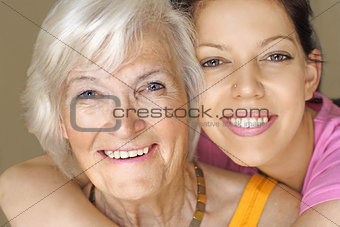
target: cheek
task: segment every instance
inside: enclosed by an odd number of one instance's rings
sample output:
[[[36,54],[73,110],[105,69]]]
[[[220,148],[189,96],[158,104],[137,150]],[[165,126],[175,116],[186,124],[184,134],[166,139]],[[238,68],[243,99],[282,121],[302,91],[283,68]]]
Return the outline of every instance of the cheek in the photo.
[[[182,157],[186,155],[187,148],[188,130],[187,122],[185,118],[184,119],[168,118],[170,119],[165,119],[161,122],[155,127],[155,132],[160,139],[161,154],[164,160],[168,162],[171,160],[176,160],[175,156],[176,157],[181,159]]]
[[[273,69],[263,69],[263,73],[264,83],[268,83],[269,86],[274,87],[280,91],[285,91],[285,96],[289,93],[295,94],[294,93],[298,94],[304,90],[305,73],[304,68],[305,70],[304,63],[301,61],[297,61],[288,65],[283,65],[282,67],[278,67]]]
[[[200,107],[200,117],[199,119],[200,123],[207,122],[211,122],[218,121],[221,116],[224,109],[227,109],[231,107],[231,95],[229,91],[226,83],[221,82],[212,87],[205,92],[202,98],[201,104]]]
[[[95,133],[85,132],[80,132],[72,128],[71,124],[66,124],[66,129],[68,137],[69,142],[71,146],[73,154],[74,154],[77,159],[79,164],[80,164],[81,168],[85,169],[92,165],[93,165],[94,160],[91,153],[91,150],[95,136]]]
[[[63,123],[64,128],[63,133],[66,134],[69,141],[74,152],[80,151],[89,150],[94,139],[96,135],[96,133],[90,132],[83,132],[79,131],[74,128],[73,127],[70,121],[70,110],[69,108],[65,108],[62,113],[64,114],[62,114],[64,121],[64,125]],[[78,123],[82,121],[76,121],[77,125],[79,127]],[[77,120],[82,120],[78,118]]]

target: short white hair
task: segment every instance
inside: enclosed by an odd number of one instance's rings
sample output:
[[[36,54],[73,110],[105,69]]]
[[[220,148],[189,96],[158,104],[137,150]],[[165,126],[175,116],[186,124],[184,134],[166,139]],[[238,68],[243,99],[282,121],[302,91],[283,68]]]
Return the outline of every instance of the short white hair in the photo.
[[[162,30],[164,38],[178,60],[178,70],[184,81],[189,102],[189,108],[198,108],[197,96],[203,85],[203,73],[194,53],[194,33],[189,18],[171,7],[169,0],[59,0],[53,7],[45,19],[35,44],[31,64],[27,72],[28,76],[27,86],[22,97],[23,103],[26,109],[25,116],[27,126],[30,132],[36,136],[45,151],[52,156],[59,167],[66,176],[71,177],[79,175],[81,171],[67,141],[61,134],[60,125],[61,114],[60,109],[62,87],[70,71],[77,65],[90,66],[94,64],[104,69],[111,68],[117,66],[127,58],[131,48],[141,45],[143,34],[147,27],[153,26]],[[188,120],[189,126],[189,143],[187,159],[191,162],[195,157],[195,152],[199,134],[199,126],[197,120],[192,118]]]

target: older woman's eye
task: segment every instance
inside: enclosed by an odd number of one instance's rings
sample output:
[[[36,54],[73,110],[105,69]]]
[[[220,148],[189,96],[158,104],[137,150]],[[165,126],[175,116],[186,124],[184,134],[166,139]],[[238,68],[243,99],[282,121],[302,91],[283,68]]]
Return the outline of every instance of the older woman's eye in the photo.
[[[223,61],[218,59],[211,59],[207,61],[202,64],[203,67],[215,67],[220,65],[223,64]]]
[[[83,98],[89,97],[93,97],[97,95],[98,95],[95,91],[91,90],[86,90],[88,91],[83,92],[78,96],[81,97],[85,97]]]
[[[166,87],[163,87],[165,86],[159,83],[150,83],[149,85],[148,83],[147,90],[150,91],[155,91],[160,90]]]
[[[283,61],[292,59],[292,57],[288,55],[284,54],[271,54],[273,55],[268,56],[266,60],[269,61],[277,62],[281,62]]]

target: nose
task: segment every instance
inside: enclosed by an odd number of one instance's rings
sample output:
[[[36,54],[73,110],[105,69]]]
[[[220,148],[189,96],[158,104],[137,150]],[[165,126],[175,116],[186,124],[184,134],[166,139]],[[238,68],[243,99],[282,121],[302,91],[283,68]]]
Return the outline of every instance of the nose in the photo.
[[[261,72],[259,66],[258,66],[256,61],[252,61],[243,67],[238,70],[238,71],[234,77],[233,83],[231,84],[232,96],[233,98],[240,99],[258,99],[264,96],[265,90],[264,92],[264,87],[262,83]]]
[[[135,137],[136,136],[146,128],[146,123],[143,119],[139,118],[137,112],[138,110],[130,106],[124,105],[126,106],[122,107],[124,111],[124,116],[119,119],[116,119],[121,121],[121,124],[119,128],[114,132],[115,136],[121,139],[130,139]]]

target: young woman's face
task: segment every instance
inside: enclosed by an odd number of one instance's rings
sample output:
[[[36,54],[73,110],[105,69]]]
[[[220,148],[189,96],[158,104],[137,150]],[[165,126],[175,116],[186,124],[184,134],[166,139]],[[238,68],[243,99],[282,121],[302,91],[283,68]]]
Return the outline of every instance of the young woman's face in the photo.
[[[211,108],[210,114],[214,118],[204,117],[200,120],[203,129],[214,142],[225,150],[235,162],[241,165],[259,166],[268,162],[290,146],[291,141],[299,129],[305,108],[305,100],[310,99],[313,93],[308,84],[309,73],[313,71],[306,59],[293,24],[283,8],[277,1],[261,0],[256,1],[242,0],[217,0],[215,1],[206,1],[205,5],[198,10],[195,20],[198,36],[197,56],[204,70],[208,88],[203,97],[203,104],[206,109]]]

